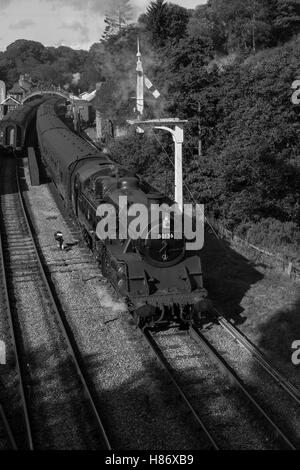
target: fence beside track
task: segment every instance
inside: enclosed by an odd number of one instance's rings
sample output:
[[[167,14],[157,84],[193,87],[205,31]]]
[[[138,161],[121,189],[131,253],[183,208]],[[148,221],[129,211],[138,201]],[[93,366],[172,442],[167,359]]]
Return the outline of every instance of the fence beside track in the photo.
[[[270,268],[274,269],[287,275],[294,280],[300,280],[300,267],[299,262],[280,253],[272,253],[265,249],[252,244],[236,235],[231,231],[227,229],[219,222],[216,219],[209,217],[208,220],[211,225],[221,238],[225,239],[233,245],[237,251],[242,248],[242,249],[246,250],[250,258],[256,261],[264,264]]]

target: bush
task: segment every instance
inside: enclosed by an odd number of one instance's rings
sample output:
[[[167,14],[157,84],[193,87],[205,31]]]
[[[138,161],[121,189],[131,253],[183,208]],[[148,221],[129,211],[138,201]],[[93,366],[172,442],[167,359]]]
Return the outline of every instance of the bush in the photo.
[[[246,238],[249,243],[265,248],[273,253],[277,253],[277,252],[290,258],[295,258],[296,260],[300,260],[300,234],[299,227],[294,222],[287,222],[283,223],[276,219],[272,218],[267,218],[253,224],[246,226],[246,231],[242,224],[237,230],[237,234]]]

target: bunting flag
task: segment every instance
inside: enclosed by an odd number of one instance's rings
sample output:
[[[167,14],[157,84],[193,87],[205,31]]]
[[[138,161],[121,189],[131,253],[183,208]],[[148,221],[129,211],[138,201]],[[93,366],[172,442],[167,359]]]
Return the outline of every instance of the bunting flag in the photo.
[[[158,97],[159,99],[160,93],[155,87],[149,79],[145,76],[144,77],[145,85],[147,88],[157,100]]]

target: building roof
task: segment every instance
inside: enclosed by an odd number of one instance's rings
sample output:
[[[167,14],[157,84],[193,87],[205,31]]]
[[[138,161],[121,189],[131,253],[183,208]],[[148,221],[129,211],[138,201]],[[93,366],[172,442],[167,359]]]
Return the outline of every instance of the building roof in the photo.
[[[16,99],[10,96],[7,97],[7,98],[0,103],[0,105],[19,105],[22,103]]]
[[[82,93],[79,95],[80,99],[87,100],[85,101],[90,101],[94,99],[96,95],[97,90],[95,90],[89,93],[87,92]]]

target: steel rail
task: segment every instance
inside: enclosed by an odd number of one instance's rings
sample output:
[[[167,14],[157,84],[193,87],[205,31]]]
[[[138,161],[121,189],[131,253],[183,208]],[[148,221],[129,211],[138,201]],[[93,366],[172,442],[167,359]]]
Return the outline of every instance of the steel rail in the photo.
[[[100,151],[102,150],[94,143],[92,139],[87,136],[87,135],[84,131],[80,131],[78,135],[80,137],[87,143],[89,144],[97,150]]]
[[[215,360],[221,368],[230,378],[235,384],[243,393],[265,419],[273,429],[283,440],[287,446],[291,450],[296,450],[296,448],[290,440],[257,401],[248,390],[246,386],[229,364],[225,360],[214,347],[205,337],[195,326],[191,326],[188,331],[188,333],[194,341],[198,344]]]
[[[5,430],[12,448],[14,450],[18,450],[17,444],[13,434],[11,428],[9,424],[4,410],[2,405],[0,403],[0,415],[5,428]]]
[[[39,253],[37,243],[34,234],[34,229],[30,219],[29,213],[26,206],[22,192],[20,188],[19,173],[17,168],[17,173],[16,178],[19,198],[22,209],[24,215],[24,219],[33,243],[33,246],[37,261],[43,281],[51,302],[53,311],[58,322],[69,352],[72,358],[79,377],[82,384],[98,426],[100,430],[101,436],[106,449],[107,450],[113,450],[111,445],[103,424],[88,384],[83,370],[79,363],[79,360],[68,331],[68,328],[62,316],[59,308],[55,299],[55,294],[50,286],[44,266]]]
[[[196,421],[204,432],[214,450],[220,450],[218,445],[211,434],[202,421],[199,415],[190,402],[188,398],[176,379],[171,367],[168,362],[163,353],[161,349],[156,342],[149,330],[140,328],[139,329],[142,335],[143,336],[161,364],[167,373],[173,384],[183,400],[191,412]]]
[[[222,328],[228,332],[232,337],[248,351],[265,371],[273,378],[275,382],[285,390],[291,397],[294,400],[300,405],[300,391],[292,384],[282,375],[276,370],[272,366],[262,352],[240,331],[225,318],[215,309],[215,311],[220,315],[217,319]]]
[[[17,342],[12,312],[11,309],[10,300],[7,281],[6,277],[5,266],[5,260],[4,255],[2,235],[0,229],[0,252],[2,260],[1,267],[1,274],[4,284],[4,293],[6,302],[7,312],[7,318],[9,325],[10,333],[16,365],[16,369],[19,380],[19,386],[21,399],[26,431],[26,435],[29,449],[33,451],[33,442],[31,425],[29,417],[28,406],[25,392],[24,381],[24,375],[22,371],[20,357],[20,353]],[[13,447],[16,447],[14,438],[12,443]],[[11,430],[8,434],[11,435]]]

